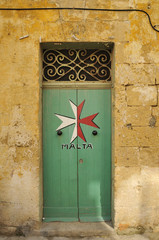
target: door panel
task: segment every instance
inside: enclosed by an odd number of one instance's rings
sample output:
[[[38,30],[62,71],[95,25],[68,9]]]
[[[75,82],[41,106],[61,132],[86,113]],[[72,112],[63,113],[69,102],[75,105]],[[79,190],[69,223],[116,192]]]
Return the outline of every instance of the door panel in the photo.
[[[110,220],[110,215],[111,191],[110,187],[111,175],[111,161],[110,163],[111,155],[111,108],[110,110],[111,103],[111,99],[110,90],[78,90],[78,102],[85,100],[85,105],[82,110],[81,117],[82,118],[96,113],[100,113],[92,120],[100,127],[100,129],[89,126],[82,124],[81,125],[82,130],[85,136],[87,143],[91,146],[86,149],[82,149],[78,150],[78,162],[81,158],[84,163],[78,163],[79,168],[78,171],[78,179],[79,201],[79,215],[80,221],[97,221]],[[83,144],[82,139],[78,138],[78,143],[79,145]],[[97,131],[97,135],[93,135],[92,133],[93,129]]]
[[[43,166],[44,178],[44,215],[45,221],[97,221],[110,220],[111,184],[111,108],[111,95],[110,90],[71,90],[49,89],[43,89],[43,156],[44,162]],[[58,136],[56,131],[62,123],[61,115],[70,118],[74,119],[77,113],[77,120],[79,115],[79,127],[75,128],[78,124],[77,122],[70,124],[65,124],[65,127],[61,129],[62,135]],[[97,136],[91,133],[95,130],[97,131]],[[73,139],[72,135],[74,131],[75,135]],[[75,121],[70,119],[67,121]],[[82,131],[80,131],[80,126]]]
[[[44,215],[45,221],[78,221],[77,191],[77,151],[73,149],[69,151],[65,146],[62,150],[62,144],[68,143],[68,139],[71,139],[72,134],[73,130],[73,126],[71,126],[62,130],[62,135],[58,136],[56,131],[57,127],[61,124],[61,120],[57,117],[56,117],[55,113],[62,114],[66,116],[74,117],[72,110],[69,103],[69,98],[76,102],[76,90],[64,90],[44,89],[43,92],[43,157],[44,161],[43,165],[44,191]],[[76,138],[75,142],[78,140]]]

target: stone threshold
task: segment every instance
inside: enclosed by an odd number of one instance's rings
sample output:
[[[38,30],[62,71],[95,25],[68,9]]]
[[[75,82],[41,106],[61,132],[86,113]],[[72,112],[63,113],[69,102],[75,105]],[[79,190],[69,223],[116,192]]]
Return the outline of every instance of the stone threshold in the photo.
[[[79,237],[83,238],[84,237],[91,237],[100,236],[107,237],[111,237],[112,240],[115,239],[116,239],[116,235],[115,231],[111,225],[111,223],[109,222],[96,222],[90,223],[92,222],[86,223],[82,222],[54,222],[46,223],[42,222],[44,223],[38,224],[39,226],[34,227],[34,229],[32,229],[32,235],[38,236],[51,237],[55,237],[53,236],[60,237]]]

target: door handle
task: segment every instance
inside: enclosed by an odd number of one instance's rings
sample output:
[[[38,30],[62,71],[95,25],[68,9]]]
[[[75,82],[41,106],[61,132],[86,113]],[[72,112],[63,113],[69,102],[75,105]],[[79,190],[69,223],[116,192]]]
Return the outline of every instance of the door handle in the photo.
[[[98,134],[96,130],[95,130],[91,132],[93,133],[92,134],[95,136]]]
[[[81,159],[80,158],[79,163],[83,163],[83,159]]]
[[[61,136],[62,135],[62,131],[60,130],[58,130],[57,133],[57,135]]]

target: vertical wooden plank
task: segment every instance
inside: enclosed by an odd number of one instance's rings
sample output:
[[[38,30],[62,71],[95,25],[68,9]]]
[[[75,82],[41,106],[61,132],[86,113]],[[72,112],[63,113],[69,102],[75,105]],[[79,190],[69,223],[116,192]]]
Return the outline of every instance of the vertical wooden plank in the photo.
[[[86,143],[80,138],[78,136],[78,142],[79,148],[82,147],[78,151],[78,180],[79,202],[79,215],[80,221],[96,221],[111,220],[111,94],[110,90],[78,90],[78,106],[84,99],[85,101],[81,114],[80,119],[84,118],[90,115],[98,113],[98,115],[93,119],[94,123],[98,125],[100,129],[83,124],[80,124],[81,128],[86,140]],[[97,135],[93,135],[92,133],[93,129],[97,131]]]
[[[69,144],[72,134],[74,126],[67,127],[61,130],[63,135],[58,136],[56,130],[62,122],[54,113],[74,118],[74,114],[70,105],[69,100],[70,99],[76,103],[76,90],[44,89],[43,92],[43,169],[44,191],[44,217],[45,221],[78,221],[77,191],[77,150],[73,148],[69,149],[70,144]],[[76,143],[77,139],[73,142]]]

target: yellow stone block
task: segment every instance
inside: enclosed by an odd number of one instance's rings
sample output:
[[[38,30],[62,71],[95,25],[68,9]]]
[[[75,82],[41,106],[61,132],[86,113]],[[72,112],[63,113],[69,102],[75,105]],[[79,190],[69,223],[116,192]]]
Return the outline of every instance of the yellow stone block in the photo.
[[[93,41],[93,38],[95,41],[99,41],[97,40],[100,39],[100,41],[106,42],[109,41],[110,43],[111,36],[113,36],[112,30],[113,31],[112,27],[112,23],[105,21],[87,21],[85,25],[86,29],[85,30],[85,40],[87,37],[88,41]],[[93,30],[93,34],[92,36],[92,32]]]
[[[127,96],[127,104],[130,106],[151,105],[157,105],[157,90],[156,86],[129,86],[126,88]]]
[[[122,23],[120,24],[124,23],[121,21],[126,21],[130,20],[128,18],[129,13],[127,12],[123,12],[107,11],[93,11],[89,10],[91,11],[85,11],[85,20],[89,20],[89,21],[93,20],[97,20],[104,21],[102,20],[109,21],[119,20],[121,22],[114,22],[117,23]],[[106,1],[103,3],[107,5],[109,4],[108,1]],[[90,5],[91,5],[92,2],[89,1]],[[109,7],[104,7],[104,9],[106,9]],[[98,8],[102,8],[100,3],[100,7]],[[96,0],[96,4],[98,4],[97,2]],[[92,7],[93,6],[89,7],[92,8]]]
[[[23,0],[25,1],[14,0],[10,1],[6,0],[2,0],[0,3],[0,7],[8,8],[6,7],[19,8],[24,7],[28,8],[31,7],[29,8],[36,7],[48,7],[48,5],[52,6],[53,7],[58,6],[58,2],[60,1],[56,0],[58,1],[54,0]]]
[[[123,42],[118,42],[118,40],[115,44],[115,63],[117,64],[121,64],[125,63],[124,64],[126,63],[125,50],[125,49],[127,45],[127,43]]]
[[[155,64],[159,64],[159,40],[155,40],[151,39],[153,40],[149,41],[149,43],[143,45],[142,48],[142,53],[141,51],[142,57],[143,55],[146,63],[150,63],[150,62]]]
[[[115,9],[118,8],[116,9],[130,8],[130,7],[133,8],[136,6],[134,5],[133,1],[118,0],[113,0],[111,3],[111,7]]]
[[[153,29],[152,28],[149,22],[148,17],[144,14],[140,12],[133,12],[129,14],[130,26],[129,42],[130,41],[139,41],[143,43],[144,44],[146,44],[152,41],[152,40],[156,40],[156,32],[151,30]],[[141,9],[143,9],[142,7]]]
[[[60,42],[67,41],[67,35],[65,35],[65,31],[66,31],[62,22],[60,21],[59,21],[55,23],[45,22],[43,24],[43,30],[40,34],[39,32],[39,38],[41,41],[42,42]]]
[[[89,1],[91,0],[86,0],[85,2],[85,4],[86,2],[85,7],[90,8],[110,8],[111,6],[111,0],[106,0],[108,1],[102,0],[93,0]]]
[[[119,129],[116,132],[115,138],[118,143],[118,146],[129,146],[140,147],[158,146],[159,144],[159,131],[158,127],[133,127],[132,129],[125,127],[121,128],[123,129]]]
[[[142,54],[142,49],[143,47],[142,42],[138,41],[130,41],[129,43],[125,44],[125,47],[123,53],[125,60],[124,62],[127,63],[145,63],[145,55]]]
[[[125,110],[126,125],[129,125],[130,123],[130,127],[133,126],[148,126],[149,124],[149,122],[152,116],[151,115],[151,107],[149,106],[140,106],[136,107],[132,106],[133,107],[127,107]]]
[[[126,85],[131,84],[155,84],[156,76],[156,66],[151,64],[116,64],[116,82]]]
[[[85,17],[85,11],[69,10],[61,10],[61,19],[64,21],[80,21],[82,18],[82,21]]]
[[[118,166],[123,167],[135,167],[140,166],[139,163],[139,148],[137,147],[120,147],[115,150],[115,164],[118,168]]]
[[[128,21],[117,21],[116,23],[116,20],[113,24],[113,31],[112,33],[116,41],[127,41],[129,40],[130,24]]]
[[[159,148],[157,147],[155,147],[151,146],[153,147],[141,148],[139,153],[140,155],[140,165],[142,166],[146,166],[152,168],[158,167],[159,165]]]
[[[70,0],[56,0],[56,1],[59,5],[61,7],[73,7],[75,8],[78,7],[76,8],[85,7],[85,0],[78,0],[74,1]]]

